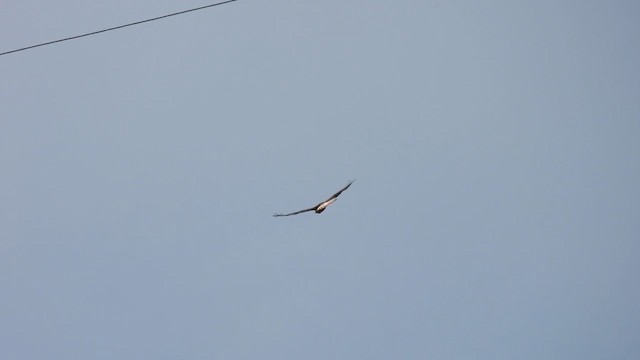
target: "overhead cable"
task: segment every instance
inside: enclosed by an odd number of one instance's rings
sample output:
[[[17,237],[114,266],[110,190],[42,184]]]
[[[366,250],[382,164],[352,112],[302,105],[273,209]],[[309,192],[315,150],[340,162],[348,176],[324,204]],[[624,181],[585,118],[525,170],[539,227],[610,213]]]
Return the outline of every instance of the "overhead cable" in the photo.
[[[80,38],[98,34],[127,27],[141,24],[169,17],[183,14],[196,11],[237,1],[238,0],[227,0],[221,2],[199,7],[177,12],[161,16],[127,24],[105,29],[84,34],[51,41],[4,52],[0,53],[0,57],[1,56],[38,47]]]

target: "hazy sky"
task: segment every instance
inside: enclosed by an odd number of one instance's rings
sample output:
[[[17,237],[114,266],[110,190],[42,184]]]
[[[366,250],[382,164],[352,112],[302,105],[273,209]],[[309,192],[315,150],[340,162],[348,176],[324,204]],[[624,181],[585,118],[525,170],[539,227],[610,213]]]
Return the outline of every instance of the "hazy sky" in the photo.
[[[639,359],[640,344],[640,1],[346,1],[240,0],[230,4],[146,24],[0,57],[0,358],[13,359]],[[0,15],[0,52],[106,28],[212,3],[205,1],[22,1],[4,1]],[[353,178],[358,180],[324,213],[273,219],[272,214],[306,208],[328,197]]]

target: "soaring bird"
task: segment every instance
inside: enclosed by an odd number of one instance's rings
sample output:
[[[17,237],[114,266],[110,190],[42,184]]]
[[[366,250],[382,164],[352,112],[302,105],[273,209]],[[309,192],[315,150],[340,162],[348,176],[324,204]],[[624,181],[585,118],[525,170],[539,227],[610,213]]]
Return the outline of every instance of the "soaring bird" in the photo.
[[[318,214],[322,213],[327,207],[337,200],[337,197],[350,186],[356,180],[351,180],[346,186],[333,195],[328,199],[312,207],[302,210],[297,211],[290,213],[285,214],[277,213],[273,215],[274,217],[287,216],[294,215],[310,211],[314,211]]]

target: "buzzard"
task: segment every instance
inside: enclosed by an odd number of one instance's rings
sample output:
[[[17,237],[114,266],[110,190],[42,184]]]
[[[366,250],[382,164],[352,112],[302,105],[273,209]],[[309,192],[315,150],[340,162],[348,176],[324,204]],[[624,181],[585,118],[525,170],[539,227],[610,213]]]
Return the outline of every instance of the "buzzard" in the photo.
[[[285,214],[277,213],[273,215],[274,217],[287,216],[299,214],[304,212],[313,211],[318,214],[322,213],[327,207],[337,200],[337,197],[350,186],[356,180],[351,180],[346,186],[333,195],[328,199],[312,207],[302,210],[297,211],[290,213]]]

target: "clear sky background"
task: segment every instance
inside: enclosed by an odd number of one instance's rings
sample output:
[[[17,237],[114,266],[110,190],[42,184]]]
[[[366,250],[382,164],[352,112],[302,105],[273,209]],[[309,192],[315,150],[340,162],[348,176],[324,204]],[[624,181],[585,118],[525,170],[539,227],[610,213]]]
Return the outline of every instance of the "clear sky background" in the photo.
[[[10,359],[639,359],[640,351],[640,1],[346,1],[242,0],[220,7],[0,57],[0,358]],[[22,1],[4,1],[0,13],[0,52],[210,4],[206,1]],[[303,209],[327,198],[353,178],[358,180],[324,213],[273,219],[272,213]]]

